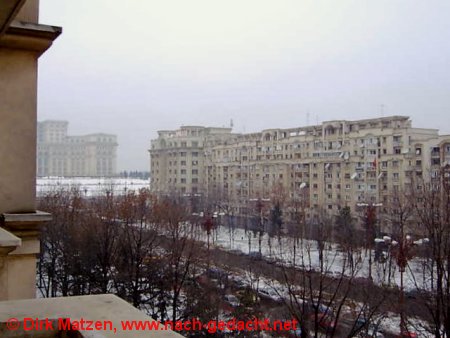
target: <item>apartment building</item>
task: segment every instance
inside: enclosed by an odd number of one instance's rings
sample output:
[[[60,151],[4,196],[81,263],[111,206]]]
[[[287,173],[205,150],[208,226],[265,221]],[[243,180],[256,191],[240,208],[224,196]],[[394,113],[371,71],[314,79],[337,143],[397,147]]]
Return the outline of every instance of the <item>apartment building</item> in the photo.
[[[115,135],[99,133],[80,136],[68,136],[68,121],[49,120],[49,121],[38,122],[37,133],[37,175],[41,177],[44,176],[63,176],[67,177],[76,176],[105,177],[116,175],[116,162],[117,138]]]
[[[205,161],[209,157],[207,149],[211,148],[211,145],[219,145],[227,142],[231,135],[231,128],[210,128],[198,126],[183,126],[179,130],[169,131],[158,131],[158,139],[152,141],[150,150],[152,186],[155,191],[168,194],[174,193],[186,195],[195,194],[205,194],[206,190],[204,175]]]
[[[421,181],[431,179],[438,169],[450,159],[449,137],[439,136],[437,129],[413,128],[410,119],[404,115],[354,121],[339,120],[323,122],[319,125],[285,129],[271,129],[249,134],[233,134],[229,128],[220,129],[199,127],[183,127],[179,130],[159,132],[159,138],[151,142],[151,163],[152,189],[161,192],[176,192],[189,196],[193,194],[219,200],[238,214],[247,214],[252,206],[251,200],[270,201],[281,200],[293,210],[301,207],[306,218],[324,210],[330,214],[337,214],[340,208],[347,205],[354,210],[359,203],[388,203],[388,198],[393,191],[402,191]]]

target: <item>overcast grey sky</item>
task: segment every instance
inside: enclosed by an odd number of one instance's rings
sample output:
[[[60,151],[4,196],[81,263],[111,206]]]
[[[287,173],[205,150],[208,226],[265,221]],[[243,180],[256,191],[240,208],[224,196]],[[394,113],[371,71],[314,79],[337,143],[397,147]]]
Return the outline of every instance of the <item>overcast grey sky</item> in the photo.
[[[177,129],[181,124],[224,126],[233,118],[236,132],[258,131],[265,128],[304,126],[309,112],[309,124],[334,119],[361,119],[381,116],[381,104],[385,105],[384,115],[407,115],[412,117],[414,126],[439,128],[443,134],[450,132],[450,0],[442,0],[195,0],[41,0],[41,23],[63,26],[63,33],[48,52],[40,58],[38,119],[64,119],[70,122],[69,129],[72,134],[102,132],[118,134],[118,166],[120,170],[149,170],[149,158],[147,150],[158,129]]]

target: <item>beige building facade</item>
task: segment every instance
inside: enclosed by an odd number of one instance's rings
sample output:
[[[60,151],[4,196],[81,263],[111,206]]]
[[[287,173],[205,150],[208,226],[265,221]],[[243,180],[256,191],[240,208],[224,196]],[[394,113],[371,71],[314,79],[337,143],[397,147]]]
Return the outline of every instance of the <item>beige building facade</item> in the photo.
[[[0,300],[35,298],[36,262],[36,255],[39,251],[39,242],[38,238],[40,225],[50,219],[50,215],[36,211],[35,197],[36,173],[36,120],[38,59],[51,45],[61,32],[61,28],[38,23],[38,0],[5,0],[0,2],[0,152],[1,159],[0,164]]]
[[[150,144],[152,189],[161,193],[179,193],[189,196],[195,195],[224,204],[236,214],[245,214],[255,207],[251,201],[260,200],[273,202],[277,200],[289,207],[291,216],[301,208],[306,219],[324,211],[335,216],[344,205],[356,210],[358,204],[388,204],[389,195],[394,191],[403,191],[423,180],[430,180],[446,162],[450,160],[450,137],[440,136],[437,129],[414,128],[410,119],[404,116],[392,116],[381,118],[353,121],[340,120],[324,122],[319,125],[285,129],[271,129],[249,134],[233,134],[230,129],[220,129],[220,133],[211,132],[215,128],[183,127],[179,130],[159,132],[159,137]],[[195,131],[201,131],[193,137]]]
[[[115,135],[99,133],[80,136],[68,136],[68,121],[49,120],[48,121],[38,122],[37,131],[37,174],[39,177],[50,176],[57,176],[72,177],[76,176],[95,177],[109,177],[116,174],[117,150],[117,138]]]
[[[209,158],[208,150],[212,145],[225,143],[231,137],[231,128],[211,128],[196,126],[186,126],[174,131],[158,131],[159,138],[151,142],[150,157],[151,155],[151,166],[152,186],[156,191],[169,194],[173,193],[187,195],[204,194],[207,190],[204,174],[206,162]]]

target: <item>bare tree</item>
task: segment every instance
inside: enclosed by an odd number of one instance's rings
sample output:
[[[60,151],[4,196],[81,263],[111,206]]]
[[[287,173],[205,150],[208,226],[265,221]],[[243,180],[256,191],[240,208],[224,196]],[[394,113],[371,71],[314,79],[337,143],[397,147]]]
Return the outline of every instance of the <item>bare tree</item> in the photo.
[[[421,300],[430,314],[432,321],[432,333],[437,337],[450,337],[450,222],[450,167],[446,165],[436,172],[435,177],[428,182],[421,182],[417,184],[414,194],[415,209],[419,220],[423,227],[421,234],[430,240],[426,248],[428,253],[427,258],[423,260],[423,271],[424,275],[422,288],[419,287],[422,294]]]
[[[111,192],[106,191],[106,194],[90,200],[88,213],[89,218],[82,228],[88,238],[86,243],[91,250],[93,265],[93,270],[91,271],[92,281],[92,292],[106,293],[110,292],[113,285],[112,280],[114,280],[116,271],[115,264],[117,257],[121,221],[118,216],[117,199]]]
[[[368,325],[384,300],[380,293],[375,299],[369,295],[370,283],[362,281],[356,277],[364,265],[354,249],[347,247],[347,251],[343,253],[338,250],[336,245],[329,242],[332,221],[323,215],[316,218],[313,226],[315,240],[302,240],[301,250],[299,254],[298,265],[283,268],[284,284],[288,291],[288,297],[285,304],[291,314],[300,324],[303,337],[318,337],[325,333],[328,337],[341,336],[354,336]],[[354,298],[358,300],[358,306],[352,313],[348,313]],[[285,256],[293,254],[285,250]],[[353,257],[349,259],[349,251]]]
[[[198,260],[198,255],[195,243],[190,235],[194,232],[193,224],[189,221],[190,217],[186,207],[178,201],[168,198],[157,201],[154,207],[154,222],[161,227],[165,238],[163,259],[166,265],[164,273],[165,282],[170,286],[170,302],[171,314],[168,314],[170,319],[175,322],[181,318],[183,312],[181,310],[183,304],[182,293],[184,287],[187,281],[191,279],[194,274],[195,268],[195,264]]]
[[[116,267],[118,271],[118,275],[116,278],[116,289],[124,298],[130,300],[135,307],[140,307],[144,304],[148,303],[155,295],[150,292],[154,279],[154,272],[155,264],[159,262],[157,248],[159,244],[157,233],[153,219],[152,209],[154,200],[148,189],[141,189],[138,193],[130,192],[120,198],[118,202],[118,215],[121,221],[120,234],[119,253],[116,260]]]
[[[79,277],[84,275],[83,271],[84,265],[80,264],[81,256],[81,248],[83,244],[82,234],[80,234],[79,229],[84,220],[84,215],[83,210],[84,206],[79,189],[66,190],[58,189],[47,194],[39,200],[39,208],[52,213],[53,217],[52,221],[47,224],[41,233],[41,248],[40,259],[38,265],[39,289],[44,297],[52,297],[61,295],[66,296],[73,293],[78,294],[83,294],[82,279]]]

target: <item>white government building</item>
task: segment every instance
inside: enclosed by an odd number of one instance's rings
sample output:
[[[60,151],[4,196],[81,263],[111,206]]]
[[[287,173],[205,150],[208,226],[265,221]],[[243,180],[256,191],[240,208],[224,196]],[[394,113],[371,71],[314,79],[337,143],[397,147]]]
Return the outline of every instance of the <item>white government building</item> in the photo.
[[[117,139],[116,135],[100,133],[77,136],[68,136],[68,121],[48,120],[42,122],[38,122],[37,129],[37,177],[51,176],[78,177],[108,177],[116,174],[116,163]]]

